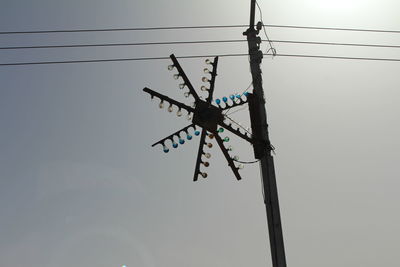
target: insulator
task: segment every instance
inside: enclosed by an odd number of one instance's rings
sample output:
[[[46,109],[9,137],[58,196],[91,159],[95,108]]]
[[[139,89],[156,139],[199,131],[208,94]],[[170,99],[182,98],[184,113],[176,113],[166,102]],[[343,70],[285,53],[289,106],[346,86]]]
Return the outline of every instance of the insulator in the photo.
[[[174,74],[173,77],[175,80],[178,80],[180,76],[179,74]]]
[[[235,155],[233,158],[233,160],[238,161],[240,159],[239,156]]]
[[[233,100],[235,99],[235,95],[230,95],[230,99]]]
[[[173,112],[173,106],[171,104],[168,108],[168,112]]]
[[[229,151],[233,151],[234,150],[232,146],[230,146],[226,149]]]
[[[202,163],[205,167],[209,167],[210,163],[209,165],[209,162],[202,162]]]
[[[221,100],[220,99],[216,99],[215,101],[218,106],[221,102]]]
[[[204,68],[204,73],[210,73],[210,70],[206,68]]]
[[[208,176],[208,174],[204,172],[202,174],[201,172],[201,176],[204,178],[207,178]]]
[[[249,94],[248,92],[245,92],[243,95],[247,97]]]
[[[196,131],[193,133],[197,136],[201,135],[200,134],[200,131]]]
[[[181,89],[185,89],[183,88],[187,85],[185,83],[181,83],[180,85],[179,83],[179,88]]]
[[[202,81],[205,82],[209,82],[209,79],[206,77],[202,77]]]
[[[173,70],[175,66],[173,65],[169,65],[168,68],[168,70],[172,71]]]
[[[241,99],[241,95],[239,94],[237,94],[236,97],[237,99]]]
[[[181,117],[182,116],[182,112],[181,109],[179,109],[176,114],[177,114],[178,117]]]
[[[218,131],[220,133],[224,132],[224,128],[219,128]]]
[[[228,137],[226,137],[222,140],[225,142],[229,142],[230,140],[230,138]]]
[[[187,134],[187,140],[192,140],[193,137],[191,136],[193,135]]]
[[[211,154],[209,153],[205,153],[204,156],[208,159],[212,158],[211,157]]]
[[[192,115],[189,113],[187,116],[187,120],[190,121],[192,120]]]
[[[187,99],[190,95],[190,92],[185,92],[184,95]]]
[[[210,148],[214,147],[213,146],[213,144],[211,143],[207,143],[207,147]]]
[[[206,59],[205,62],[207,64],[212,64],[212,63],[210,59]]]
[[[185,142],[185,140],[180,138],[179,141],[179,142],[182,146]]]
[[[213,137],[215,136],[211,133],[207,136],[211,139],[215,138]]]
[[[208,91],[209,90],[206,86],[202,85],[204,86],[201,86],[201,90],[204,91]]]
[[[161,109],[164,108],[164,103],[162,100],[159,105],[160,110]]]
[[[224,103],[225,101],[225,104],[228,100],[228,98],[227,97],[223,97],[222,99]]]
[[[164,153],[168,153],[169,151],[168,146],[167,148],[164,144],[163,146],[163,151]]]
[[[172,143],[173,148],[177,148],[178,146],[179,145],[175,142]]]

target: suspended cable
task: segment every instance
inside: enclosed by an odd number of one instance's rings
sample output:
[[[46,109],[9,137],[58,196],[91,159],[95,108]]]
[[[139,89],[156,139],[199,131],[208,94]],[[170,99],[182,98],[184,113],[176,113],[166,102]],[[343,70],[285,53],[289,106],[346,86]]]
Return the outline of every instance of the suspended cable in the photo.
[[[58,45],[48,45],[26,46],[12,46],[0,47],[0,50],[6,50],[29,49],[42,49],[65,48],[76,48],[99,47],[108,47],[131,46],[140,46],[163,45],[175,45],[198,44],[227,43],[234,43],[247,42],[247,40],[199,40],[195,41],[178,41],[156,42],[146,42],[124,43],[112,43],[90,44],[80,44]],[[295,44],[318,45],[345,46],[365,47],[384,48],[400,48],[400,45],[371,44],[361,43],[349,43],[327,42],[305,41],[283,40],[270,40],[271,42],[280,43]]]
[[[226,114],[226,115],[230,115],[229,116],[236,113],[244,110],[248,108],[246,105],[245,107],[243,107],[237,110],[233,111],[230,113]]]
[[[210,26],[182,26],[160,27],[146,27],[124,28],[118,28],[96,29],[81,29],[59,30],[46,30],[24,31],[6,31],[0,32],[0,34],[39,34],[60,33],[68,33],[91,32],[107,32],[130,31],[140,31],[163,30],[174,30],[197,29],[206,29],[229,28],[238,28],[249,27],[245,25],[212,25]]]
[[[135,61],[165,60],[169,60],[169,57],[142,57],[140,58],[124,58],[104,59],[82,60],[55,61],[26,62],[10,63],[0,63],[0,66],[12,66],[35,65],[63,64],[84,63],[91,63],[112,62]],[[289,57],[310,58],[333,59],[354,60],[377,61],[400,62],[400,59],[394,58],[379,58],[357,57],[334,56],[314,55],[285,54],[278,54],[275,56],[284,57]],[[248,56],[248,54],[224,54],[220,55],[196,55],[180,56],[176,58],[183,59],[190,59],[212,57],[218,56],[221,57],[235,57]],[[272,56],[272,54],[263,54],[266,55]]]
[[[266,28],[264,24],[262,12],[261,8],[258,2],[259,1],[255,1],[256,5],[258,8],[260,15],[260,21],[261,21],[264,34],[266,37],[269,45],[269,49],[267,49],[265,53],[269,53],[267,52],[271,51],[273,56],[275,56],[277,52],[274,46],[272,41],[270,40],[266,30]]]
[[[249,161],[242,161],[233,159],[233,161],[244,164],[252,164],[257,163],[261,160]]]
[[[56,30],[44,30],[22,31],[0,31],[0,35],[23,34],[39,34],[62,33],[68,33],[91,32],[107,32],[130,31],[140,31],[163,30],[174,30],[197,29],[204,29],[243,28],[250,27],[247,25],[210,25],[208,26],[186,26],[164,27],[144,27],[122,28],[91,29],[78,29]],[[270,28],[284,28],[295,29],[318,30],[347,31],[364,32],[387,33],[400,33],[400,30],[387,30],[373,29],[351,28],[327,27],[305,26],[287,25],[267,24],[263,25]]]

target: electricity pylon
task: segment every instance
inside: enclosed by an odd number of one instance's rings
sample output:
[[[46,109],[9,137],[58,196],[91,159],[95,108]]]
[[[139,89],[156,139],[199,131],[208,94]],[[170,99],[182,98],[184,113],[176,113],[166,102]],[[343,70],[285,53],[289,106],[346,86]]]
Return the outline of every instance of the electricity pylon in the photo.
[[[150,94],[152,99],[156,96],[160,101],[159,105],[162,109],[167,101],[169,112],[173,112],[176,105],[178,117],[182,116],[182,110],[186,111],[191,124],[157,142],[153,146],[162,145],[164,152],[169,153],[167,143],[171,142],[173,149],[185,143],[185,134],[187,140],[192,140],[191,130],[195,136],[201,135],[193,181],[197,181],[199,175],[206,179],[208,174],[201,170],[201,165],[208,167],[211,154],[204,151],[204,147],[212,148],[212,143],[206,143],[206,138],[216,140],[236,178],[240,181],[241,177],[238,170],[242,168],[241,164],[237,165],[238,159],[230,156],[231,147],[224,146],[229,141],[229,137],[222,138],[220,135],[226,130],[243,139],[253,145],[255,158],[259,160],[263,183],[264,201],[266,207],[272,263],[274,267],[286,267],[286,261],[280,214],[277,187],[272,153],[273,148],[269,139],[267,119],[262,81],[262,72],[260,66],[264,54],[260,50],[261,39],[258,35],[263,26],[261,22],[255,25],[255,10],[256,0],[251,0],[250,26],[244,34],[247,38],[249,50],[252,81],[254,89],[252,93],[246,93],[242,95],[235,95],[213,100],[213,96],[217,71],[218,57],[214,58],[213,62],[207,59],[206,63],[212,65],[212,70],[204,69],[205,73],[210,74],[212,78],[203,77],[203,82],[209,83],[209,87],[202,86],[200,90],[208,92],[208,97],[204,100],[200,98],[174,55],[169,56],[174,63],[167,68],[171,70],[177,69],[178,73],[173,75],[175,79],[183,79],[183,83],[179,84],[180,89],[189,89],[185,93],[186,98],[191,96],[196,100],[191,106],[187,105],[147,88],[142,90]],[[249,107],[252,133],[250,136],[247,132],[242,133],[240,128],[235,129],[228,121],[224,111],[247,103]],[[202,128],[201,133],[196,127]]]

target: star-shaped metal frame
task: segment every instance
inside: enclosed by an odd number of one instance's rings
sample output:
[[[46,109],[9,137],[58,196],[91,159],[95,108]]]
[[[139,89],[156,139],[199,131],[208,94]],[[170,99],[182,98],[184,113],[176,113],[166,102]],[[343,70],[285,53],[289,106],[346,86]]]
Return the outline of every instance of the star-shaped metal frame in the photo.
[[[181,134],[184,133],[189,136],[189,128],[196,130],[198,126],[202,128],[199,147],[193,180],[197,182],[199,174],[205,179],[208,174],[200,171],[201,163],[207,167],[208,163],[203,160],[203,156],[208,155],[203,151],[206,144],[206,137],[215,138],[228,163],[236,178],[240,180],[241,178],[234,160],[230,155],[224,144],[226,140],[221,138],[219,135],[221,127],[229,131],[239,137],[253,144],[253,138],[246,133],[241,133],[240,128],[234,129],[231,123],[225,123],[226,118],[223,112],[227,110],[247,103],[249,95],[244,101],[241,95],[235,96],[232,98],[225,98],[216,105],[212,104],[213,95],[215,86],[215,81],[217,74],[218,57],[215,57],[213,62],[207,60],[205,61],[213,67],[212,71],[205,69],[205,72],[211,74],[211,80],[203,76],[203,82],[210,82],[210,88],[205,88],[208,93],[208,97],[203,101],[199,96],[180,65],[176,57],[172,54],[170,57],[173,63],[168,69],[176,68],[178,72],[176,78],[182,78],[184,82],[181,87],[187,87],[191,96],[195,99],[195,103],[194,107],[189,106],[175,100],[152,90],[146,87],[142,90],[151,95],[152,100],[155,96],[160,99],[161,103],[168,102],[170,107],[174,106],[178,107],[178,112],[185,109],[189,115],[193,114],[191,124],[160,140],[152,145],[153,147],[160,144],[165,147],[165,142],[168,140],[175,144],[174,138],[181,140]]]

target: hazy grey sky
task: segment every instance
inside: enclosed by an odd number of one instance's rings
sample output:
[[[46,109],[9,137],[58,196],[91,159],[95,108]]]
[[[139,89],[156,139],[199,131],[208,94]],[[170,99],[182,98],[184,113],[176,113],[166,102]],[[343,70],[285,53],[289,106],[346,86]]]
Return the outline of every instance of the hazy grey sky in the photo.
[[[159,147],[151,148],[152,143],[186,125],[186,121],[158,108],[142,90],[145,86],[179,99],[185,100],[167,67],[169,61],[130,62],[6,67],[0,68],[0,266],[15,267],[76,267],[163,266],[218,267],[271,266],[265,214],[257,165],[248,166],[242,171],[243,181],[236,181],[218,149],[213,149],[209,178],[192,183],[198,138],[167,154]],[[355,267],[397,266],[400,238],[399,192],[400,110],[400,63],[265,57],[263,68],[271,137],[277,153],[275,159],[288,266],[305,267]],[[0,31],[93,28],[247,24],[249,19],[249,1],[83,0],[0,0]],[[265,23],[272,24],[400,30],[399,3],[393,0],[347,1],[342,0],[260,1]],[[205,54],[246,53],[246,44],[211,45],[0,51],[0,63],[13,62],[159,56]],[[240,39],[243,29],[32,35],[0,36],[0,46],[221,39]],[[353,42],[400,45],[400,34],[389,34],[267,29],[271,39],[315,41]],[[251,81],[247,57],[237,58],[221,58],[215,97],[243,91]],[[399,49],[355,48],[287,45],[276,43],[277,52],[347,56],[400,58]],[[195,59],[180,61],[196,87],[200,88],[204,60]],[[252,149],[242,141],[232,138],[231,143],[242,160],[252,160]],[[249,126],[247,111],[235,113],[235,119]]]

